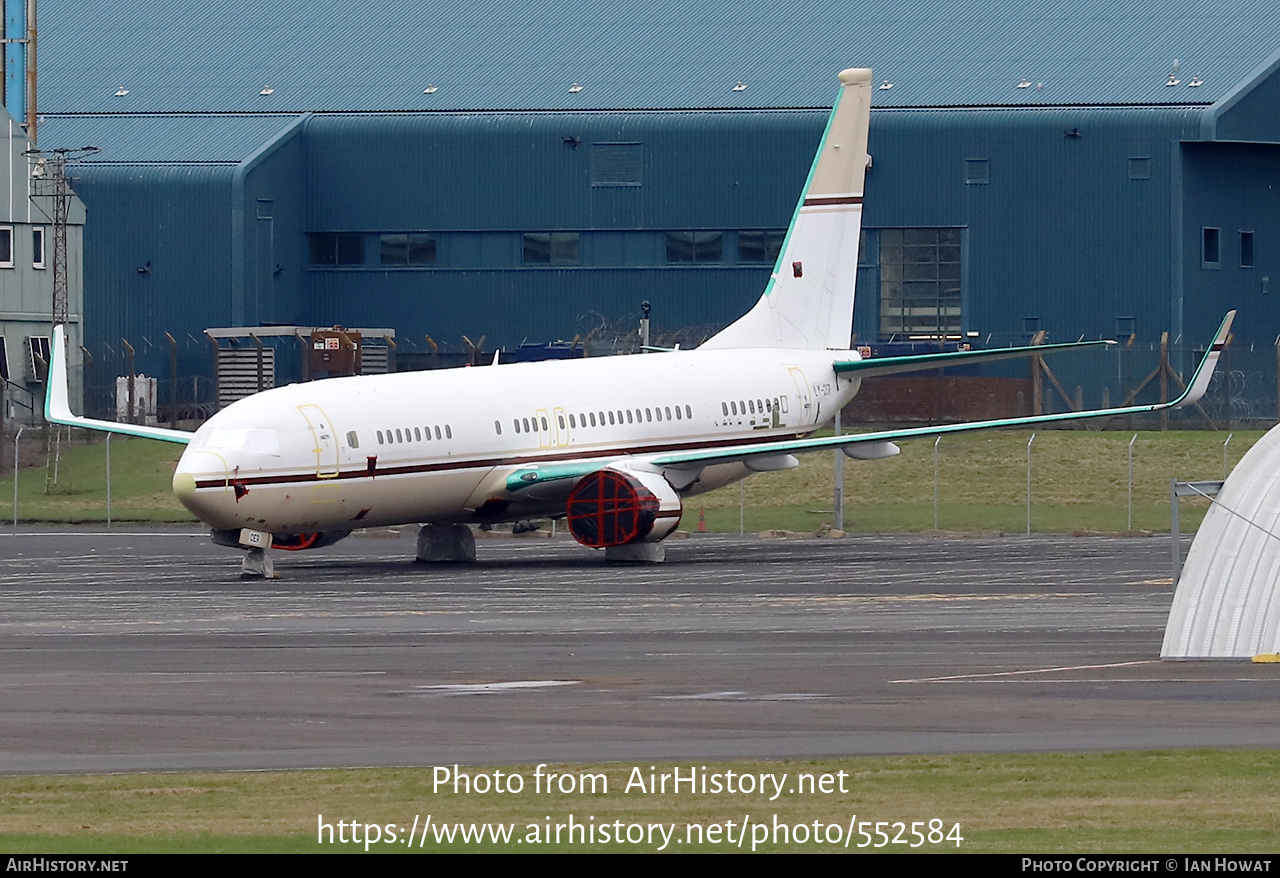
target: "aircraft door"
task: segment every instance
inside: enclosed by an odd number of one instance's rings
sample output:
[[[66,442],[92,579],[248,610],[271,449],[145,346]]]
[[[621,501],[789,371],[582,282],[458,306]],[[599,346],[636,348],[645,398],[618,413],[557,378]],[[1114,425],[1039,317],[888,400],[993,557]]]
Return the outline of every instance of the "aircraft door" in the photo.
[[[789,366],[788,371],[796,388],[799,402],[795,417],[798,426],[808,425],[814,422],[812,402],[808,382],[798,366]]]
[[[568,443],[568,429],[567,414],[564,409],[560,407],[555,407],[552,412],[553,416],[554,443],[558,446],[566,446]]]
[[[335,478],[339,472],[339,448],[333,425],[319,406],[312,404],[298,405],[298,409],[306,419],[314,442],[314,451],[316,455],[317,477],[322,478]]]

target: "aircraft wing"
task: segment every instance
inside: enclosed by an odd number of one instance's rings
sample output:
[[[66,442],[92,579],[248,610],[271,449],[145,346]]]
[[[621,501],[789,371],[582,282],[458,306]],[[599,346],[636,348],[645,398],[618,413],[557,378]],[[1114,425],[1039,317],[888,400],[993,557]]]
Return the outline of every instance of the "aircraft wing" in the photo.
[[[942,352],[894,357],[872,358],[854,360],[836,361],[832,367],[837,374],[861,378],[913,372],[943,367],[1030,357],[1049,353],[1101,345],[1115,345],[1115,341],[1103,340],[986,350]]]
[[[185,431],[80,417],[72,414],[69,403],[65,328],[62,324],[53,328],[49,373],[46,379],[45,418],[48,422],[58,424],[183,444],[188,444],[193,434]]]
[[[1000,428],[1027,427],[1091,418],[1120,416],[1156,412],[1192,404],[1202,398],[1209,384],[1236,312],[1231,310],[1226,316],[1209,348],[1182,394],[1170,402],[1086,411],[889,430],[827,437],[815,437],[767,442],[746,446],[701,449],[637,457],[632,459],[650,467],[680,469],[737,461],[763,460],[812,451],[877,444],[883,447],[899,440]],[[514,492],[526,487],[551,481],[580,478],[606,465],[598,461],[579,461],[545,466],[523,467],[507,478],[507,490]],[[886,456],[897,453],[895,448],[882,453],[872,453],[867,456]]]

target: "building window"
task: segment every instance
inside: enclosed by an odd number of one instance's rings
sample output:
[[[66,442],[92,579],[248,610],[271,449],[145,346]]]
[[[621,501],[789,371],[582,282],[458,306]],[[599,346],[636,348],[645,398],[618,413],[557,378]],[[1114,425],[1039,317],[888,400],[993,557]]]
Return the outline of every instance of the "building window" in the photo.
[[[1220,268],[1220,230],[1216,228],[1204,227],[1202,231],[1202,268]]]
[[[392,233],[380,235],[380,261],[382,265],[427,265],[436,263],[436,241],[433,236],[419,233],[402,234]]]
[[[308,238],[311,264],[323,266],[348,265],[359,265],[364,263],[364,235],[357,233],[309,233]]]
[[[547,232],[545,233],[524,233],[523,238],[523,262],[527,264],[578,264],[580,260],[580,234],[576,232]]]
[[[1245,268],[1253,268],[1255,265],[1254,250],[1254,232],[1250,231],[1242,231],[1239,233],[1240,239],[1240,267]]]
[[[770,230],[766,231],[741,231],[737,233],[738,256],[739,262],[759,262],[773,264],[777,261],[786,234],[785,230]]]
[[[1150,161],[1149,157],[1130,157],[1128,160],[1128,177],[1132,180],[1149,180],[1151,176]]]
[[[965,184],[989,184],[989,159],[966,159],[964,163]]]
[[[0,227],[0,268],[14,268],[13,229],[11,226]]]
[[[666,262],[671,263],[713,263],[722,261],[723,241],[724,233],[717,231],[684,231],[680,232],[667,232],[666,237]]]
[[[37,226],[32,228],[33,240],[33,268],[40,269],[46,268],[45,247],[45,228],[41,226]]]
[[[959,335],[961,331],[961,230],[957,228],[935,229],[880,229],[880,335],[886,337],[906,335],[930,338]]]

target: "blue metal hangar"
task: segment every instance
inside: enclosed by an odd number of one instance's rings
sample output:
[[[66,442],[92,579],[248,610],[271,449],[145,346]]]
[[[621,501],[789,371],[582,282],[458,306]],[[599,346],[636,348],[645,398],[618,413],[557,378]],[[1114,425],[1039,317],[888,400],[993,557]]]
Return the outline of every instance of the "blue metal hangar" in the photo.
[[[84,339],[96,358],[128,337],[139,350],[139,368],[166,373],[165,331],[186,341],[184,368],[209,369],[205,327],[283,324],[393,326],[402,353],[486,336],[486,349],[632,329],[646,299],[658,330],[686,329],[690,342],[742,313],[760,293],[811,160],[841,67],[871,66],[877,82],[855,330],[859,343],[943,334],[1012,343],[1042,329],[1054,340],[1135,334],[1141,339],[1206,340],[1227,308],[1240,308],[1235,343],[1275,344],[1280,310],[1271,282],[1280,279],[1280,20],[1272,0],[1173,5],[1095,0],[1037,6],[993,0],[892,0],[879,4],[758,0],[631,4],[560,0],[498,4],[242,0],[238,2],[43,0],[39,10],[40,146],[99,146],[73,183],[84,204]]]

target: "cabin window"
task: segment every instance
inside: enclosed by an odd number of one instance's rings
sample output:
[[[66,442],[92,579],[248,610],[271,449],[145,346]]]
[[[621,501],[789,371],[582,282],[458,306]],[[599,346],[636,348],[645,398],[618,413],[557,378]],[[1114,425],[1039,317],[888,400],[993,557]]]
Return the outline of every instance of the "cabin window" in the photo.
[[[426,440],[430,441],[432,437],[431,432],[431,426],[423,426],[423,432]]]
[[[597,426],[596,419],[596,415],[593,411],[590,415],[590,425],[593,427]]]
[[[451,439],[452,437],[452,433],[450,425],[445,425],[445,437]]]
[[[376,430],[376,438],[379,445],[384,444],[384,438],[382,430]]]
[[[653,419],[652,416],[652,410],[646,407],[645,411],[646,421],[651,423]]]
[[[522,418],[522,423],[525,432],[531,432],[530,424],[528,418]]]
[[[355,449],[359,448],[358,434],[354,431],[349,431],[346,436],[348,447]]]
[[[729,414],[728,404],[722,401],[721,405],[722,407],[722,412],[723,416],[728,416]]]
[[[499,420],[495,420],[494,424],[495,426],[495,431],[497,435],[501,435],[502,432],[500,422]]]
[[[665,412],[667,420],[670,421],[672,418],[672,412],[669,406],[665,408]]]
[[[675,409],[675,415],[677,420],[682,419],[682,410],[678,404]]]
[[[656,419],[659,423],[663,420],[661,407],[655,407]]]
[[[545,433],[549,428],[547,420],[545,416],[540,417],[541,428]]]
[[[570,428],[576,428],[577,425],[575,415],[570,412],[569,418],[569,422]]]
[[[631,410],[626,410],[626,419],[628,424],[633,423],[633,418]]]
[[[565,429],[565,420],[563,415],[558,415],[557,418],[558,425],[561,430]]]
[[[615,425],[616,421],[615,420],[615,415],[613,411],[608,411],[608,421],[610,425]]]
[[[692,414],[691,407],[686,404],[685,409],[686,419],[692,419]]]
[[[397,427],[394,432],[395,432],[396,440],[397,443],[401,443],[404,441],[401,430]]]
[[[420,428],[416,427],[415,426],[414,431],[415,441],[422,441],[422,437]]]

